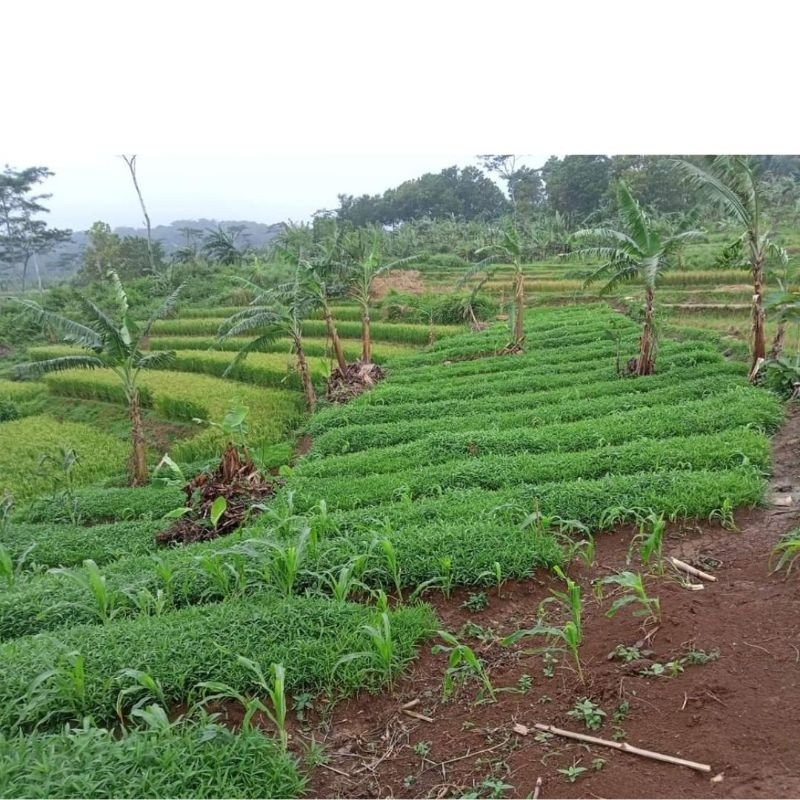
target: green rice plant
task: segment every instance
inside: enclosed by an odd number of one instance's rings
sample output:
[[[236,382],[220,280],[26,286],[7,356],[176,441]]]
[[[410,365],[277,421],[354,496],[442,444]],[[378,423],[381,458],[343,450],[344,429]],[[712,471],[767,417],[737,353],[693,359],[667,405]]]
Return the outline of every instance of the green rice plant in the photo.
[[[118,673],[115,678],[117,684],[129,683],[130,684],[121,688],[118,694],[116,704],[116,712],[119,719],[123,722],[126,714],[125,707],[125,701],[129,698],[137,697],[134,704],[127,711],[127,715],[133,715],[133,713],[149,703],[156,702],[165,707],[167,702],[161,682],[146,671],[132,668],[125,668]]]
[[[770,554],[769,565],[772,572],[776,572],[786,567],[786,578],[788,578],[796,561],[800,558],[800,529],[794,529],[783,536],[781,540],[775,545]]]
[[[444,643],[435,645],[432,649],[432,654],[448,653],[448,664],[444,674],[443,683],[443,700],[448,700],[453,694],[457,684],[463,684],[467,677],[473,677],[479,681],[481,688],[476,703],[484,702],[484,692],[491,702],[496,702],[496,691],[493,686],[484,665],[469,646],[459,642],[457,638],[447,631],[440,630],[436,633]]]
[[[253,716],[258,712],[265,713],[275,726],[279,735],[282,749],[285,753],[288,749],[288,733],[286,727],[287,708],[285,687],[286,673],[283,664],[271,664],[271,680],[267,679],[261,666],[258,662],[238,654],[236,658],[237,663],[243,666],[254,676],[256,688],[264,692],[269,701],[269,706],[257,697],[247,698],[230,685],[217,681],[205,681],[198,683],[195,688],[215,693],[210,695],[205,694],[200,703],[204,704],[225,698],[232,698],[238,700],[246,711],[241,725],[244,731],[250,731]]]
[[[82,589],[84,593],[84,597],[89,600],[89,605],[98,619],[103,623],[108,623],[119,613],[121,601],[123,597],[122,593],[108,588],[106,576],[101,573],[97,564],[92,559],[88,559],[83,562],[83,569],[54,568],[48,571],[53,575],[62,575]]]
[[[634,549],[638,550],[641,562],[646,568],[650,569],[652,560],[655,573],[663,576],[665,567],[663,553],[663,540],[666,524],[663,512],[657,514],[648,508],[648,512],[637,520],[638,530],[637,534],[632,538],[627,555],[626,563],[630,564]]]
[[[622,608],[633,603],[639,604],[639,608],[633,612],[636,617],[645,617],[645,621],[661,622],[661,611],[659,599],[648,595],[641,574],[624,571],[601,579],[595,582],[598,593],[598,598],[602,600],[602,587],[608,585],[618,586],[627,592],[614,601],[606,613],[607,617],[612,617]]]

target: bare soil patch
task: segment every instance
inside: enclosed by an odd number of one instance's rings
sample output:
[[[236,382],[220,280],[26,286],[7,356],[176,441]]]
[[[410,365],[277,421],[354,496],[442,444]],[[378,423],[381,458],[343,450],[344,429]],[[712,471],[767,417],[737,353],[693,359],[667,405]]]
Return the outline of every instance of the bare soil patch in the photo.
[[[441,696],[448,655],[431,653],[432,639],[392,691],[376,696],[364,694],[326,710],[324,698],[315,698],[313,711],[293,723],[292,747],[299,755],[312,740],[324,746],[327,763],[312,770],[309,794],[316,797],[459,797],[470,791],[477,797],[530,797],[541,777],[541,797],[697,798],[706,797],[800,797],[800,702],[800,581],[796,572],[788,579],[769,572],[769,552],[782,534],[800,524],[800,505],[745,510],[736,515],[737,533],[705,521],[675,523],[668,528],[664,552],[713,574],[718,580],[695,592],[684,587],[674,572],[646,578],[648,593],[661,599],[662,623],[644,625],[627,606],[610,619],[605,616],[612,600],[595,600],[590,581],[624,569],[633,531],[629,526],[598,537],[594,565],[573,562],[568,573],[581,585],[584,602],[584,640],[580,651],[587,682],[582,686],[566,653],[553,664],[532,651],[544,643],[538,636],[509,647],[500,646],[499,637],[535,625],[538,604],[564,585],[544,571],[531,579],[485,590],[486,610],[470,610],[481,590],[458,589],[448,600],[433,592],[426,596],[439,612],[442,628],[454,633],[482,659],[497,693],[497,702],[482,702],[478,681],[468,678],[448,701]],[[537,736],[536,722],[604,737],[622,736],[632,745],[711,765],[709,774],[555,737]],[[795,409],[774,442],[774,486],[800,500],[800,416]],[[607,714],[599,731],[592,731],[567,713],[585,697]],[[629,662],[608,656],[619,646],[638,649],[641,656]],[[712,655],[708,663],[691,663],[690,653]],[[678,662],[674,676],[653,668]],[[580,768],[573,783],[564,771]]]
[[[397,269],[378,276],[373,279],[371,295],[373,300],[381,300],[392,290],[402,293],[419,295],[425,293],[421,273],[417,270],[405,270]]]

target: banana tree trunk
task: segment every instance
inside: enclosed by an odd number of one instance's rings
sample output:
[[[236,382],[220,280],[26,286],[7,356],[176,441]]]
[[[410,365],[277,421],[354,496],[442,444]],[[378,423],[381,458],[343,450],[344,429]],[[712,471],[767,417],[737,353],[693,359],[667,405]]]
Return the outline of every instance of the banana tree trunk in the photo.
[[[307,360],[300,340],[295,338],[294,347],[303,388],[306,407],[309,412],[313,412],[316,405],[316,395],[311,378]]]
[[[144,486],[148,481],[148,471],[142,420],[138,389],[134,388],[129,399],[129,414],[131,422],[132,444],[132,452],[129,469],[131,486]]]
[[[653,322],[654,310],[654,291],[652,287],[646,287],[646,294],[645,318],[640,341],[640,353],[637,362],[636,375],[641,376],[649,375],[654,372],[655,358],[655,342]]]
[[[371,344],[370,323],[369,310],[366,308],[362,310],[361,322],[362,320],[362,362],[367,364],[371,363]]]
[[[346,361],[340,339],[332,316],[329,307],[326,305],[324,309],[324,316],[328,333],[332,343],[338,366],[343,377],[346,373]]]
[[[751,316],[752,352],[750,367],[750,373],[751,381],[755,380],[759,359],[764,360],[766,355],[765,311],[763,305],[763,257],[760,253],[754,257],[752,265],[752,273],[754,286]]]
[[[779,320],[778,327],[775,336],[773,339],[769,353],[769,358],[774,360],[780,357],[785,339],[785,334],[786,324],[785,320]]]
[[[515,316],[514,325],[514,344],[521,346],[524,340],[524,275],[520,268],[515,272],[514,285]]]

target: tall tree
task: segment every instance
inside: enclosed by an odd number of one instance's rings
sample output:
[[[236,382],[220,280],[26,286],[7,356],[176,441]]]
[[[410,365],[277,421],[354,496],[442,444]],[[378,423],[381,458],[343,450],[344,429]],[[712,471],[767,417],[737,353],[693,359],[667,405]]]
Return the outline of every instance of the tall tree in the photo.
[[[41,291],[41,277],[38,273],[38,255],[45,253],[71,237],[72,230],[49,228],[43,220],[35,219],[36,215],[49,212],[39,201],[50,199],[51,194],[31,194],[37,185],[54,174],[45,167],[32,167],[17,171],[6,165],[4,172],[0,176],[0,263],[5,264],[7,269],[19,268],[21,279],[21,290],[25,291],[29,263],[33,258]]]
[[[751,347],[750,378],[753,382],[757,377],[760,366],[767,357],[764,301],[765,265],[770,257],[784,264],[787,260],[786,251],[771,240],[764,211],[763,183],[759,178],[757,162],[751,157],[742,155],[717,155],[707,157],[697,164],[682,160],[677,160],[676,165],[690,184],[721,209],[742,229],[741,240],[746,247],[753,286],[751,310]]]
[[[662,236],[623,181],[617,185],[616,201],[622,225],[620,230],[607,227],[578,230],[572,237],[574,242],[590,241],[596,243],[571,252],[567,257],[604,261],[587,278],[586,285],[602,279],[604,283],[601,292],[609,291],[621,282],[637,278],[643,283],[645,290],[645,314],[635,372],[639,376],[652,374],[655,367],[657,341],[654,323],[654,304],[656,284],[661,273],[673,265],[675,256],[686,241],[701,236],[699,231],[684,231],[671,236]]]
[[[44,309],[35,302],[22,299],[17,301],[36,324],[55,332],[65,341],[77,345],[89,353],[85,355],[72,355],[21,364],[16,367],[20,375],[34,377],[47,373],[74,368],[109,368],[120,379],[128,407],[131,424],[132,452],[129,469],[131,486],[141,486],[148,482],[148,473],[138,383],[140,372],[145,369],[164,367],[174,358],[174,352],[145,353],[142,346],[156,320],[163,318],[174,309],[181,287],[174,291],[140,328],[134,321],[123,285],[115,271],[109,274],[115,291],[117,319],[113,318],[85,296],[79,296],[88,323],[84,324]]]
[[[609,185],[611,161],[606,155],[567,155],[562,160],[553,155],[542,168],[541,175],[545,182],[547,197],[552,209],[562,214],[570,214],[582,219],[598,210]]]

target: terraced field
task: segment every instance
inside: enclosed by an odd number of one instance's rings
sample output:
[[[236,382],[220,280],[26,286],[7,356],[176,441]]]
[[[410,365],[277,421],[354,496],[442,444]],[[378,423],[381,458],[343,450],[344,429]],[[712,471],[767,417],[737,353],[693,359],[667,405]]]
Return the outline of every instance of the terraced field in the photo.
[[[324,408],[304,425],[312,446],[286,473],[285,485],[263,511],[230,536],[177,548],[157,549],[152,534],[168,524],[162,517],[184,501],[180,488],[74,488],[79,519],[56,522],[60,501],[41,489],[14,484],[23,497],[45,496],[16,510],[0,529],[0,651],[0,754],[11,766],[0,774],[0,796],[180,792],[209,770],[219,777],[205,792],[242,796],[296,796],[303,792],[305,767],[287,753],[280,699],[294,712],[389,686],[442,623],[424,599],[462,587],[476,590],[567,563],[570,542],[614,525],[639,509],[668,517],[705,517],[763,501],[770,464],[770,434],[780,426],[785,411],[774,395],[747,384],[745,365],[725,359],[716,345],[690,335],[661,345],[656,376],[619,379],[615,362],[635,352],[638,327],[602,304],[536,310],[527,319],[524,355],[495,355],[507,338],[501,325],[478,334],[437,327],[437,344],[422,352],[429,326],[373,325],[379,349],[384,342],[388,379],[347,406]],[[280,442],[302,425],[299,394],[286,379],[286,355],[254,353],[230,382],[218,378],[232,354],[206,352],[214,318],[188,316],[162,325],[150,346],[182,341],[173,369],[143,375],[143,403],[167,419],[220,419],[235,396],[250,408],[250,442],[264,446]],[[263,699],[274,722],[260,715],[261,729],[232,733],[217,720],[194,716],[172,728],[159,717],[158,707],[186,710],[206,696],[221,695]],[[71,370],[46,379],[50,395],[113,403],[123,400],[112,374]],[[172,456],[184,462],[213,454],[225,442],[213,427],[176,445]],[[123,465],[124,442],[90,441],[84,429],[74,446],[109,457],[90,480]],[[143,786],[141,766],[157,756],[161,783]],[[100,731],[122,717],[130,731],[119,739]],[[1,425],[38,426],[42,418],[31,416]],[[35,761],[49,777],[32,783],[31,766]],[[44,390],[12,390],[31,402]],[[283,688],[273,664],[286,668]],[[39,358],[63,352],[43,347]],[[299,737],[289,751],[301,757]]]

